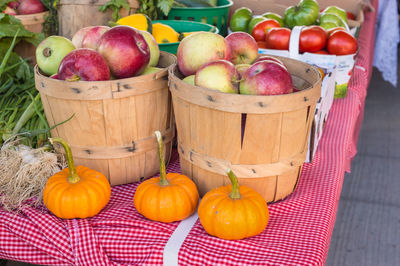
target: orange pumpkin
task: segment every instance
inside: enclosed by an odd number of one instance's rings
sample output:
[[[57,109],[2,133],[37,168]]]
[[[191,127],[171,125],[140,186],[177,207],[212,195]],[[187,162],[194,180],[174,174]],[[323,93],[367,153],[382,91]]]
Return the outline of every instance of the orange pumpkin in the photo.
[[[68,167],[57,173],[48,179],[43,192],[43,200],[46,207],[55,215],[60,218],[67,219],[92,217],[100,212],[109,201],[111,193],[111,187],[106,177],[101,173],[84,166],[79,166],[75,167],[70,147],[62,138],[50,138],[52,144],[56,142],[61,144],[65,150]]]
[[[158,152],[160,163],[160,176],[149,179],[141,183],[137,188],[134,197],[134,205],[138,212],[148,219],[155,221],[166,222],[170,222],[179,221],[186,218],[195,212],[199,199],[199,194],[196,186],[192,180],[186,176],[178,173],[170,173],[166,174],[166,170],[163,153],[163,144],[161,134],[158,130],[155,133],[157,138],[158,146]]]
[[[264,230],[268,223],[269,215],[267,204],[261,195],[254,190],[246,186],[239,186],[237,178],[230,169],[227,173],[232,184],[216,188],[206,193],[199,205],[198,212],[200,222],[208,234],[224,239],[232,240],[242,239],[260,234]]]

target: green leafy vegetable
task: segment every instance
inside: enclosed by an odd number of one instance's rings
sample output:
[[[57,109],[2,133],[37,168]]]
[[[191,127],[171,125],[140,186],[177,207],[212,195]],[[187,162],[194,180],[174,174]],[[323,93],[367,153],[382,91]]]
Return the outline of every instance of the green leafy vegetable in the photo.
[[[0,58],[2,58],[0,65],[0,147],[3,141],[14,135],[22,132],[49,129],[46,120],[41,119],[44,113],[38,92],[35,87],[33,67],[12,50],[19,41],[24,40],[36,44],[41,41],[42,36],[26,30],[18,19],[6,14],[0,13]],[[24,144],[36,147],[43,145],[46,142],[48,133],[30,137],[24,137]]]
[[[12,2],[13,1],[15,0],[0,0],[0,12],[4,11],[6,8],[8,3]]]
[[[49,15],[45,17],[45,21],[43,24],[43,29],[42,31],[46,36],[59,34],[58,33],[59,24],[58,19],[58,12],[57,10],[60,0],[40,0],[47,9],[49,11]]]
[[[157,2],[157,6],[161,11],[163,14],[163,15],[167,16],[172,6],[174,1],[172,0],[158,0]]]
[[[99,11],[104,12],[105,12],[109,9],[110,9],[114,12],[113,13],[112,17],[114,21],[115,21],[119,20],[121,16],[120,15],[120,11],[122,8],[128,10],[130,9],[129,2],[128,4],[127,0],[110,0],[104,5],[99,7]]]

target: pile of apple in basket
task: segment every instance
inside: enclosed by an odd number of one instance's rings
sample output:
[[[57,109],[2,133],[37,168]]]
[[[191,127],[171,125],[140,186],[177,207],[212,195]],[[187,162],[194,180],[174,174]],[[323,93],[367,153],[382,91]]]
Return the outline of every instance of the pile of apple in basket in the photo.
[[[294,89],[291,76],[283,62],[276,58],[269,56],[259,56],[258,51],[258,46],[254,38],[246,32],[235,32],[230,34],[224,38],[220,35],[204,32],[195,34],[186,38],[180,43],[177,53],[179,70],[185,76],[184,81],[190,84],[227,93],[237,93],[251,95],[276,95],[294,92]]]

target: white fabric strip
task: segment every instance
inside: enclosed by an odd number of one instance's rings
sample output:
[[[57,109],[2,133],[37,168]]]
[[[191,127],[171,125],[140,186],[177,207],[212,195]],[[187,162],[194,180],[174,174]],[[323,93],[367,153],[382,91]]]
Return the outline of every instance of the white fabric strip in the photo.
[[[178,257],[179,251],[186,237],[189,233],[196,222],[198,218],[198,214],[196,209],[196,211],[193,215],[189,217],[184,220],[182,220],[171,236],[164,248],[163,255],[163,266],[178,266]]]

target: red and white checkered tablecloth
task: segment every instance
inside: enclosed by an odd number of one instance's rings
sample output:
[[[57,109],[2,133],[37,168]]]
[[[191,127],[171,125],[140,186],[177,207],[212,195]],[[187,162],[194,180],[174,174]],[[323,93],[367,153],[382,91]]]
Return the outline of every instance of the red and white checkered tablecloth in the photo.
[[[197,220],[184,241],[178,253],[179,265],[323,265],[326,259],[334,224],[345,171],[350,169],[351,158],[355,155],[358,132],[361,124],[365,97],[372,69],[376,14],[367,13],[359,38],[360,49],[347,97],[334,102],[316,155],[312,163],[305,165],[296,191],[283,201],[269,205],[270,219],[267,227],[260,235],[244,240],[232,241],[222,240],[208,235]],[[113,187],[110,203],[97,215],[89,219],[60,220],[45,209],[26,208],[18,215],[0,209],[0,258],[40,264],[59,265],[163,265],[163,248],[180,222],[167,224],[149,221],[137,213],[133,205],[133,196],[138,183]],[[167,171],[179,171],[179,159],[175,151]]]

